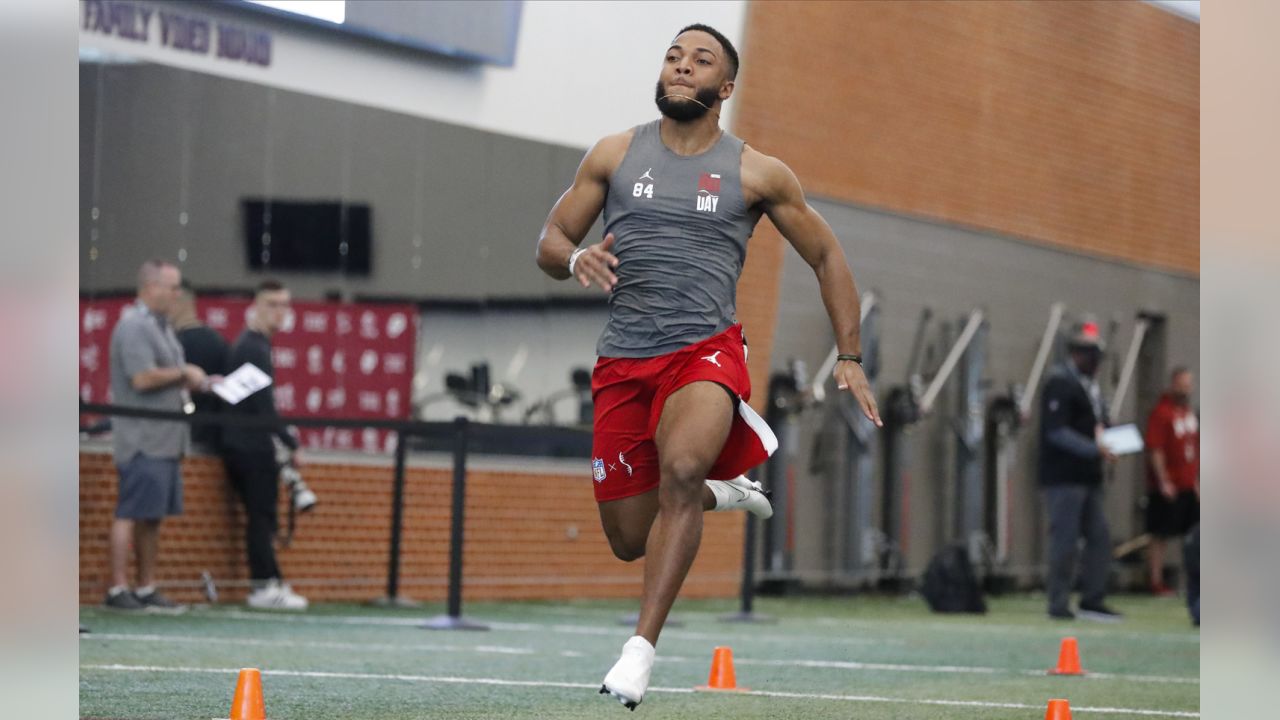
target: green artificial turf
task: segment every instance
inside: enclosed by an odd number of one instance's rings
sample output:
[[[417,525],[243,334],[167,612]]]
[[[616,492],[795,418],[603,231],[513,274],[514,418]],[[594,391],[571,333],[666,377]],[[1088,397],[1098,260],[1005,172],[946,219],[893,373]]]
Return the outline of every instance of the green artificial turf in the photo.
[[[419,629],[415,623],[443,611],[435,604],[415,610],[375,609],[353,605],[323,605],[302,614],[278,615],[229,606],[195,608],[181,616],[129,615],[86,607],[80,621],[92,631],[80,639],[80,713],[83,718],[227,718],[239,667],[262,669],[268,719],[279,720],[473,718],[994,718],[1042,718],[1048,698],[1066,697],[1078,718],[1189,717],[1199,713],[1199,636],[1176,599],[1119,596],[1112,603],[1128,616],[1122,625],[1051,621],[1043,615],[1043,597],[996,597],[987,616],[930,615],[919,598],[844,597],[758,599],[756,611],[777,617],[777,623],[745,625],[718,621],[735,606],[729,601],[680,601],[673,615],[684,625],[668,628],[660,642],[649,695],[633,715],[595,690],[631,631],[618,618],[636,609],[635,602],[477,603],[466,605],[465,616],[494,625],[488,632],[442,632]],[[739,685],[768,695],[685,692],[706,682],[713,649],[720,644],[733,648]],[[1054,677],[1041,673],[1056,662],[1061,636],[1077,636],[1087,677]]]

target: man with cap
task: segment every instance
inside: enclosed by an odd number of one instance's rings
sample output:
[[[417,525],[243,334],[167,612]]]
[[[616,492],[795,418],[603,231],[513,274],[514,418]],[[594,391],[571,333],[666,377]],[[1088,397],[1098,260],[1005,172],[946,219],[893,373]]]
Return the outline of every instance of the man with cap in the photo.
[[[1116,458],[1102,442],[1102,433],[1107,423],[1107,412],[1096,377],[1104,350],[1096,320],[1087,317],[1075,327],[1068,342],[1069,359],[1047,376],[1042,397],[1039,473],[1049,520],[1049,553],[1046,583],[1049,617],[1068,621],[1076,617],[1068,605],[1076,569],[1079,538],[1085,538],[1081,560],[1081,596],[1078,612],[1082,618],[1114,622],[1123,617],[1104,603],[1111,555],[1111,544],[1103,504],[1103,464]]]

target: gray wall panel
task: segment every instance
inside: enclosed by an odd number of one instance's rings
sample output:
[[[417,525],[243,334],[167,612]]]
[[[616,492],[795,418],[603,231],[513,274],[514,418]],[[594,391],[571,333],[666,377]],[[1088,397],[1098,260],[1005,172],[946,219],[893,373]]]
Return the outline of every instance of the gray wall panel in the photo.
[[[347,199],[373,206],[373,268],[370,277],[280,273],[301,297],[318,297],[333,289],[348,293],[466,299],[587,295],[573,284],[550,281],[532,264],[537,235],[552,203],[571,182],[583,150],[507,137],[377,109],[164,67],[143,64],[107,65],[81,64],[81,167],[101,166],[98,260],[88,262],[93,187],[81,193],[81,288],[87,291],[129,288],[138,263],[150,256],[178,258],[180,249],[186,250],[185,275],[199,286],[252,286],[263,274],[248,271],[238,202],[245,197],[317,200]],[[102,142],[95,142],[93,120],[102,116]],[[177,222],[181,211],[187,212],[188,225]],[[599,223],[590,236],[600,237]]]

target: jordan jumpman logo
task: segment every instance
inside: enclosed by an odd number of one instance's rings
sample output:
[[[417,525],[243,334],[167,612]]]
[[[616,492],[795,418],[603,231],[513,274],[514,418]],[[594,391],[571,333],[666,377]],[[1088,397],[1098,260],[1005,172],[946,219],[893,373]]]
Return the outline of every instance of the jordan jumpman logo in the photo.
[[[721,351],[717,351],[710,355],[700,358],[712,363],[718,367],[722,367],[717,358]]]
[[[655,179],[650,175],[652,168],[648,168],[644,174],[638,179],[643,180],[647,179],[651,181]]]

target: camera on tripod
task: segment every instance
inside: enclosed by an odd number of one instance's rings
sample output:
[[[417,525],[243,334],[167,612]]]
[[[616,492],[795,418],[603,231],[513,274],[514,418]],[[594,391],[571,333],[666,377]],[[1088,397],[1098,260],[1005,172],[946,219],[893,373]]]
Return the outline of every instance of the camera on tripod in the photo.
[[[314,508],[318,501],[316,494],[309,487],[304,480],[299,470],[291,464],[282,465],[279,477],[280,482],[289,490],[293,509],[297,512],[306,512]]]
[[[293,452],[277,438],[273,438],[276,460],[280,467],[278,480],[290,493],[292,511],[299,513],[306,512],[314,508],[318,501],[317,495],[308,486],[293,461]]]

